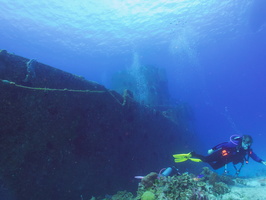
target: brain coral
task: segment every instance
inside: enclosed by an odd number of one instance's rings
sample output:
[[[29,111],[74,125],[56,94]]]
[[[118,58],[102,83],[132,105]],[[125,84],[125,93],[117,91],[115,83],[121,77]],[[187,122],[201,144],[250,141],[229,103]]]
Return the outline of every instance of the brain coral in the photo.
[[[154,193],[150,192],[151,191],[146,191],[146,193],[145,191],[141,197],[141,200],[155,200],[155,196]]]

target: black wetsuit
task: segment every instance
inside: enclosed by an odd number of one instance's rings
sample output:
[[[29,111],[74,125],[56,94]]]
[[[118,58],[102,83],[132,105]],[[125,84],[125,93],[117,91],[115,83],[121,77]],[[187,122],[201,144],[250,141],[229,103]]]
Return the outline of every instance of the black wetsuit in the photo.
[[[195,153],[196,152],[192,152],[192,157],[201,159],[204,162],[206,162],[211,165],[212,168],[216,170],[231,162],[234,164],[243,163],[248,160],[249,156],[250,157],[254,160],[261,163],[263,160],[256,155],[250,148],[246,150],[241,147],[241,141],[237,141],[234,143],[230,142],[226,142],[218,145],[211,149],[215,151],[211,154],[207,156],[200,155]]]

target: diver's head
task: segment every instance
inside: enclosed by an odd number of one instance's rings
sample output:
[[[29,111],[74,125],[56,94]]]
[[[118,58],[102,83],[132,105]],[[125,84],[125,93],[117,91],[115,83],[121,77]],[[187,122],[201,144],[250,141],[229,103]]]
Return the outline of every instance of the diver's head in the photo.
[[[242,148],[246,150],[249,149],[252,144],[253,140],[251,136],[249,135],[243,135],[242,138]]]

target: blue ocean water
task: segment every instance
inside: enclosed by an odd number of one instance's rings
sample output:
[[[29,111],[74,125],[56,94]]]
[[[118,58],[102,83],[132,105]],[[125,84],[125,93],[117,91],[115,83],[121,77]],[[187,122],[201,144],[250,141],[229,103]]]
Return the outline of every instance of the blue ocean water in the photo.
[[[111,76],[120,70],[133,68],[136,63],[143,65],[152,65],[166,69],[171,97],[179,102],[187,102],[191,107],[194,114],[193,123],[196,133],[200,138],[195,150],[204,154],[208,149],[220,142],[227,141],[232,134],[251,134],[254,139],[253,151],[266,160],[266,150],[265,146],[266,138],[266,88],[266,0],[155,0],[78,0],[74,1],[64,0],[60,1],[50,0],[42,1],[34,0],[30,1],[24,0],[16,1],[0,0],[0,48],[28,58],[32,58],[49,65],[82,76],[111,88]],[[257,170],[264,170],[263,166],[251,161],[250,166],[243,169],[243,174],[250,174]]]

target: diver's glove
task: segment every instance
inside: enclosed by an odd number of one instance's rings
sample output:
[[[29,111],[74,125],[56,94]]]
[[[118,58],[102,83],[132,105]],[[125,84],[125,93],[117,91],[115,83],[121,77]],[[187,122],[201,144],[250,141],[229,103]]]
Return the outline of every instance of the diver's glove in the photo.
[[[266,165],[266,161],[261,161],[262,164]]]
[[[208,152],[209,155],[213,153],[215,151],[213,149],[209,149]]]

